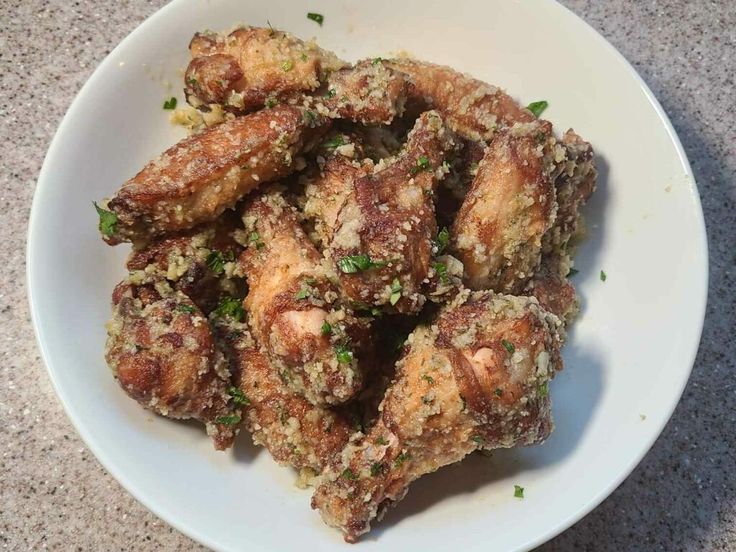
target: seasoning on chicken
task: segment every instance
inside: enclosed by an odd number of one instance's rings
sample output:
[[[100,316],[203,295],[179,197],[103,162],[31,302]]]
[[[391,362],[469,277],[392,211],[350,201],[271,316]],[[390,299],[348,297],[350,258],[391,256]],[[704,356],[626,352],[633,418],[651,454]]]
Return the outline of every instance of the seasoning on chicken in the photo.
[[[465,292],[456,302],[443,310],[432,326],[419,326],[408,339],[408,350],[398,364],[396,377],[383,400],[379,419],[367,435],[357,434],[343,452],[341,460],[327,470],[312,499],[312,508],[319,509],[324,522],[343,531],[346,542],[355,542],[360,535],[368,531],[371,520],[381,516],[386,507],[403,498],[412,481],[445,465],[456,462],[475,450],[501,448],[539,443],[548,436],[552,428],[548,382],[561,367],[559,319],[542,311],[533,299],[480,293]]]
[[[475,178],[457,215],[451,232],[452,250],[464,264],[467,286],[474,290],[487,289],[509,293],[518,293],[532,276],[540,263],[543,236],[551,228],[557,210],[552,174],[555,169],[555,142],[550,123],[541,121],[519,125],[500,131],[491,143],[479,165]]]
[[[532,122],[536,117],[527,109],[521,106],[501,89],[473,78],[448,67],[411,59],[394,59],[385,63],[390,67],[407,75],[411,83],[408,94],[408,105],[412,110],[437,109],[443,116],[449,128],[465,139],[473,141],[490,141],[497,129],[519,122]]]
[[[446,174],[445,155],[455,146],[453,135],[447,130],[437,112],[426,112],[418,120],[408,138],[405,150],[392,160],[379,163],[372,174],[361,176],[359,170],[353,171],[343,183],[346,189],[335,196],[342,202],[331,230],[332,212],[320,221],[331,238],[326,255],[330,258],[339,276],[342,291],[354,304],[364,307],[384,307],[406,313],[418,312],[426,300],[422,286],[430,270],[433,239],[436,233],[434,197],[438,181]],[[327,188],[339,187],[339,182],[329,170],[323,182]],[[331,191],[323,191],[323,195],[332,195]]]
[[[298,167],[297,156],[311,148],[329,127],[329,122],[313,111],[296,107],[282,106],[225,122],[182,140],[151,162],[117,192],[100,215],[114,218],[103,230],[103,238],[111,244],[135,240],[144,241],[158,235],[192,228],[198,224],[214,220],[225,210],[232,207],[246,194],[261,184],[286,176]]]
[[[302,93],[316,90],[331,72],[346,65],[332,53],[321,49],[313,41],[305,42],[285,32],[274,29],[244,26],[226,35],[212,32],[196,33],[190,44],[190,51],[193,58],[186,71],[185,78],[187,100],[192,106],[205,110],[209,109],[210,104],[216,104],[231,112],[240,114],[258,110],[265,105],[271,107],[277,103],[297,97]]]
[[[362,389],[364,376],[361,355],[369,330],[366,319],[356,318],[350,310],[338,304],[338,296],[321,263],[321,256],[299,225],[296,212],[277,191],[271,190],[249,199],[244,207],[243,218],[250,243],[239,259],[241,270],[248,278],[249,292],[244,302],[254,336],[265,349],[287,383],[314,404],[340,404],[352,398]]]
[[[227,363],[215,343],[206,318],[191,300],[181,292],[173,290],[165,282],[140,286],[124,281],[115,288],[113,295],[113,316],[107,326],[108,336],[105,357],[115,377],[128,395],[145,407],[163,416],[179,419],[195,419],[204,423],[218,450],[229,448],[235,438],[240,417],[239,407],[231,402],[227,392],[230,376]]]

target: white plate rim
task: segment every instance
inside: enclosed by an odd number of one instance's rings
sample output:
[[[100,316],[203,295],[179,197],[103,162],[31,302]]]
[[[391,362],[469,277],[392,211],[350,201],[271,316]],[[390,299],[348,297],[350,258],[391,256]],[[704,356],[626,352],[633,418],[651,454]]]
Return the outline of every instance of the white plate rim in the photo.
[[[102,65],[130,42],[134,41],[179,4],[187,0],[174,0],[152,14],[128,34],[98,65],[74,98],[51,141],[38,178],[29,217],[26,252],[26,283],[32,326],[41,355],[54,388],[67,416],[85,444],[109,473],[139,502],[157,516],[184,534],[212,550],[219,550],[219,544],[207,535],[178,521],[176,514],[159,504],[154,496],[136,487],[124,472],[117,469],[115,459],[97,445],[94,437],[86,428],[81,418],[75,416],[73,407],[65,395],[52,359],[45,345],[44,336],[40,326],[40,309],[34,295],[34,283],[38,258],[34,253],[35,236],[39,226],[36,222],[47,185],[49,169],[60,139],[76,112],[83,108],[85,96],[94,88]],[[681,142],[666,113],[646,83],[627,59],[599,33],[579,16],[555,0],[543,0],[565,11],[567,16],[572,16],[591,39],[597,41],[627,69],[655,111],[675,149],[683,170],[690,199],[697,208],[695,212],[700,238],[700,250],[702,254],[701,281],[698,310],[694,315],[699,321],[697,335],[693,335],[687,362],[689,368],[658,427],[651,431],[647,443],[615,477],[593,497],[560,523],[523,544],[517,550],[529,550],[546,542],[563,532],[593,510],[627,478],[650,450],[668,422],[680,400],[690,376],[700,344],[707,303],[709,275],[709,255],[705,222],[700,197],[690,164]]]

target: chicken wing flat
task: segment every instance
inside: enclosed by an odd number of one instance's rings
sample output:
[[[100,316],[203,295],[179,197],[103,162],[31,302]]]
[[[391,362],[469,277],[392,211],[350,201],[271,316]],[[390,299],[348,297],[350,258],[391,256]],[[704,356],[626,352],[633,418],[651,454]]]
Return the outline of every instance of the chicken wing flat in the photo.
[[[326,114],[334,118],[346,119],[366,125],[390,124],[394,118],[403,114],[408,84],[404,74],[387,67],[381,59],[365,60],[352,67],[348,67],[331,73],[327,79],[327,91],[321,100],[326,110]]]
[[[239,259],[241,270],[248,278],[249,292],[244,302],[255,338],[263,345],[282,376],[296,390],[314,404],[338,404],[353,398],[363,386],[363,367],[359,361],[369,329],[366,320],[355,317],[350,310],[340,306],[336,302],[338,295],[321,264],[321,256],[300,226],[295,209],[286,202],[278,191],[270,191],[247,200],[242,216],[251,242]]]
[[[467,285],[472,289],[491,289],[499,292],[518,293],[533,275],[540,263],[543,237],[553,224],[557,208],[552,174],[555,169],[555,142],[550,123],[537,121],[501,130],[491,143],[479,165],[477,174],[457,215],[452,230],[452,249],[464,265]]]
[[[419,106],[412,109],[437,109],[443,116],[448,127],[464,138],[473,141],[490,140],[498,128],[520,122],[532,122],[536,117],[527,109],[521,106],[501,89],[454,70],[448,67],[410,59],[394,59],[386,62],[388,66],[407,75],[410,79],[408,102]]]
[[[163,416],[179,419],[195,419],[204,423],[218,451],[230,447],[236,435],[239,413],[227,392],[230,375],[225,359],[216,347],[207,319],[191,300],[181,292],[173,290],[164,281],[154,285],[137,286],[125,281],[117,286],[113,294],[113,316],[107,326],[108,336],[105,357],[116,378],[126,393],[145,407]]]
[[[330,122],[312,111],[292,106],[278,106],[273,109],[257,112],[207,129],[183,140],[152,161],[122,187],[109,202],[108,207],[117,219],[104,237],[110,245],[127,240],[145,240],[164,233],[189,229],[201,223],[213,220],[260,184],[285,176],[295,170],[297,155],[309,150],[328,128]]]
[[[319,473],[338,456],[353,432],[351,419],[345,412],[314,405],[288,387],[282,380],[266,354],[253,339],[246,323],[229,320],[222,324],[218,322],[217,331],[224,343],[224,349],[230,360],[235,384],[241,392],[235,396],[243,405],[243,425],[252,435],[254,443],[265,447],[279,464],[292,466],[298,470],[310,470],[313,475]]]
[[[165,237],[134,248],[128,258],[127,267],[131,274],[128,279],[137,283],[153,283],[166,279],[173,288],[183,292],[207,315],[215,309],[223,296],[244,296],[243,281],[235,275],[236,261],[243,248],[234,237],[243,224],[233,212],[229,212],[212,223],[207,223],[192,230]]]
[[[373,173],[344,183],[350,186],[335,221],[327,254],[335,265],[343,292],[356,305],[391,308],[404,313],[418,312],[426,300],[421,288],[430,271],[432,252],[432,241],[437,231],[434,210],[434,197],[438,181],[446,174],[445,156],[455,145],[452,133],[446,129],[439,114],[427,111],[417,121],[408,138],[405,150],[395,160],[378,164]],[[328,177],[327,186],[333,184]]]
[[[445,465],[459,461],[474,450],[502,448],[539,443],[552,431],[548,382],[561,367],[559,320],[539,308],[534,299],[497,295],[487,292],[470,294],[466,291],[456,303],[445,308],[431,326],[419,326],[408,339],[407,350],[397,366],[397,374],[381,405],[379,419],[367,435],[356,435],[343,453],[341,460],[328,469],[312,500],[312,508],[319,509],[325,523],[340,529],[349,543],[369,530],[370,521],[381,515],[387,506],[403,498],[412,481]]]
[[[195,107],[207,109],[208,104],[222,105],[226,110],[240,114],[258,110],[264,106],[295,97],[302,93],[316,90],[326,78],[328,73],[346,65],[334,55],[320,48],[313,42],[304,42],[287,33],[269,28],[241,27],[226,35],[209,32],[195,34],[190,44],[192,59],[185,73],[185,92],[189,103]]]

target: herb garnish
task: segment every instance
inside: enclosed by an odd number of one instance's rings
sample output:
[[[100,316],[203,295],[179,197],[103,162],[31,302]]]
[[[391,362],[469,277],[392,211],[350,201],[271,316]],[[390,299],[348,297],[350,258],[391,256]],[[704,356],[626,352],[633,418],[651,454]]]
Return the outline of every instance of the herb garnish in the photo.
[[[178,304],[176,308],[177,311],[184,313],[190,314],[195,313],[196,309],[192,306],[184,304]]]
[[[401,297],[402,286],[398,279],[395,278],[392,283],[390,289],[392,293],[391,294],[389,301],[391,305],[395,305],[399,301]]]
[[[374,268],[378,268],[386,266],[389,262],[385,261],[372,261],[368,255],[362,254],[344,257],[337,262],[338,266],[343,273],[349,274]]]
[[[214,312],[218,316],[227,316],[232,318],[237,321],[241,321],[244,315],[244,311],[240,300],[234,297],[224,297],[220,302]]]
[[[377,57],[373,59],[371,63],[374,65],[381,63],[384,60],[380,57]]]
[[[604,282],[605,282],[607,278],[607,274],[602,270],[600,272],[600,280]]]
[[[516,485],[514,485],[514,497],[519,498],[524,498],[524,488],[520,486]]]
[[[503,395],[503,391],[501,388],[497,388],[494,390],[494,394],[499,397],[500,397]]]
[[[385,467],[383,463],[380,463],[376,462],[371,465],[371,476],[376,476],[380,475],[383,471]]]
[[[449,283],[449,278],[447,272],[447,266],[443,263],[438,262],[432,265],[439,278],[441,283]]]
[[[265,107],[268,108],[272,108],[276,106],[278,104],[278,100],[274,98],[267,98],[265,102]]]
[[[248,242],[255,245],[257,249],[261,249],[264,245],[264,243],[260,240],[260,236],[258,232],[254,231],[250,233],[248,238]]]
[[[375,444],[380,445],[388,445],[388,442],[381,436],[380,436],[375,440]]]
[[[216,274],[222,274],[224,271],[224,266],[226,262],[231,262],[235,260],[234,252],[230,251],[223,254],[221,251],[216,250],[212,250],[207,257],[206,262],[207,266]]]
[[[438,233],[434,244],[436,249],[436,254],[441,254],[446,248],[449,243],[449,237],[450,239],[449,231],[447,227],[443,227]]]
[[[340,134],[323,143],[324,147],[331,149],[334,149],[341,146],[345,145],[345,140]]]
[[[515,349],[514,345],[510,342],[502,338],[501,343],[505,349],[506,349],[509,354],[514,354],[515,350]]]
[[[176,108],[177,104],[177,98],[173,97],[169,99],[164,101],[163,105],[163,109],[166,110],[172,110]]]
[[[431,166],[429,160],[426,156],[420,156],[417,160],[416,165],[410,169],[410,175],[414,175],[421,171],[430,170]]]
[[[546,397],[549,393],[549,383],[546,381],[538,387],[539,395],[541,397]]]
[[[434,379],[430,376],[426,374],[425,374],[421,376],[422,378],[423,379],[427,381],[430,385],[434,384]]]
[[[281,69],[285,72],[289,72],[294,66],[294,64],[292,60],[286,60],[281,63]]]
[[[401,466],[404,462],[410,458],[411,456],[410,454],[406,452],[402,452],[395,458],[394,462],[394,466],[397,467]]]
[[[346,468],[342,473],[342,477],[343,477],[349,480],[357,480],[358,478],[354,472],[349,468]]]
[[[304,120],[308,125],[312,126],[316,125],[318,121],[318,117],[313,111],[309,110],[304,110],[303,114]]]
[[[317,23],[321,26],[322,26],[324,21],[324,17],[322,14],[310,12],[308,13],[307,14],[307,18]]]
[[[225,416],[221,416],[215,419],[216,423],[224,425],[233,425],[238,423],[241,421],[241,417],[237,415],[229,415]]]
[[[335,352],[338,362],[347,364],[351,362],[354,358],[354,354],[352,350],[347,346],[342,344],[335,345]]]
[[[311,294],[310,290],[306,287],[304,287],[294,295],[296,300],[301,300],[305,299],[311,295]]]
[[[539,117],[545,110],[549,104],[545,99],[540,101],[532,102],[526,107],[536,116],[534,117]]]
[[[100,232],[107,237],[111,237],[116,232],[117,228],[118,218],[116,214],[112,212],[99,207],[96,202],[92,202],[95,208],[99,217],[99,223],[98,227]]]
[[[325,336],[330,335],[332,332],[332,328],[331,324],[325,321],[322,325],[321,328],[321,334]]]
[[[336,94],[336,90],[334,89],[328,89],[324,96],[326,98],[331,98],[335,96]]]
[[[234,403],[238,405],[242,405],[246,406],[250,405],[251,401],[247,398],[239,388],[231,385],[228,389],[228,393],[231,397]]]

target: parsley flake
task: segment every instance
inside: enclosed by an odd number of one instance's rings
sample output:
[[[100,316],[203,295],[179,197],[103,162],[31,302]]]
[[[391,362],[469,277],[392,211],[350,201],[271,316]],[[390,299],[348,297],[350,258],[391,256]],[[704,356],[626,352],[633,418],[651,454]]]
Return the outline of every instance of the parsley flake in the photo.
[[[322,325],[321,328],[321,334],[325,336],[330,335],[332,332],[332,328],[331,324],[325,321]]]
[[[520,486],[516,485],[514,485],[514,497],[523,499],[524,497],[524,488]]]
[[[449,277],[447,273],[447,266],[443,263],[433,263],[433,267],[441,283],[445,284],[449,282]]]
[[[214,312],[215,315],[222,317],[230,317],[239,322],[244,318],[244,310],[240,300],[234,297],[224,297],[220,302]]]
[[[375,440],[375,444],[380,445],[388,445],[388,442],[381,436],[380,436]]]
[[[376,462],[371,465],[371,470],[370,468],[371,476],[376,476],[380,475],[383,471],[385,467],[383,463],[380,463]]]
[[[514,345],[510,342],[502,338],[501,342],[502,346],[506,349],[509,354],[514,354],[515,350],[515,349]]]
[[[317,124],[318,120],[318,116],[313,111],[309,110],[304,110],[303,114],[304,120],[308,125],[313,126]]]
[[[394,466],[397,467],[401,466],[405,461],[411,458],[410,454],[406,452],[402,452],[395,458],[394,462]]]
[[[315,22],[321,26],[322,26],[324,21],[324,17],[322,14],[310,12],[308,13],[307,14],[307,18]]]
[[[179,304],[176,306],[176,310],[183,313],[191,314],[195,313],[196,309],[192,306],[184,304]]]
[[[438,233],[434,244],[436,249],[436,254],[441,254],[445,250],[449,243],[449,237],[450,239],[449,231],[447,227],[443,227]]]
[[[225,416],[221,416],[215,419],[216,423],[224,425],[233,425],[237,424],[241,421],[241,417],[237,415],[229,415]]]
[[[503,394],[503,390],[499,388],[496,388],[494,391],[494,393],[496,396],[501,397]]]
[[[410,171],[411,175],[415,175],[421,171],[431,170],[431,166],[429,160],[426,156],[421,156],[417,159],[416,166],[412,167]]]
[[[391,305],[394,305],[400,300],[401,296],[402,287],[398,279],[395,278],[392,283],[390,289],[392,293],[389,300]]]
[[[538,387],[539,396],[542,397],[546,397],[549,393],[549,383],[546,381]]]
[[[434,382],[435,380],[430,376],[426,374],[425,374],[421,376],[422,378],[423,379],[427,381],[430,385],[434,384]]]
[[[289,72],[294,66],[294,62],[291,60],[286,60],[281,63],[281,69],[285,72]]]
[[[324,96],[326,98],[331,98],[335,96],[336,94],[336,90],[334,89],[328,89]]]
[[[110,237],[117,231],[118,218],[116,214],[112,212],[99,207],[96,202],[92,202],[95,208],[99,217],[99,223],[98,227],[100,232],[106,237]]]
[[[332,149],[345,145],[345,139],[340,135],[338,135],[328,140],[323,144],[325,148]]]
[[[228,389],[228,393],[231,397],[234,403],[238,405],[242,405],[247,406],[251,404],[251,402],[243,393],[239,388],[231,385]]]
[[[371,63],[373,64],[371,65],[376,65],[382,62],[384,60],[380,57],[377,57],[373,59]]]
[[[342,473],[342,477],[343,477],[349,480],[357,480],[358,478],[356,474],[349,468],[346,468]]]
[[[540,101],[532,102],[527,107],[537,118],[545,111],[549,104],[544,99]]]
[[[278,103],[278,100],[275,98],[267,98],[264,104],[266,108],[271,108],[275,107]]]
[[[261,241],[259,233],[256,231],[254,231],[250,233],[248,238],[248,242],[255,245],[257,249],[261,249],[264,245],[265,244]]]
[[[176,108],[177,104],[177,98],[173,97],[169,99],[164,101],[163,105],[163,109],[166,110],[172,110]]]
[[[226,262],[231,262],[235,260],[234,252],[230,251],[223,254],[221,251],[216,250],[212,250],[209,254],[206,260],[207,265],[214,274],[222,274],[224,271],[224,266]]]
[[[387,265],[387,261],[373,261],[368,255],[363,254],[344,257],[337,262],[338,266],[343,273],[349,274],[371,269],[383,267]]]
[[[603,282],[605,282],[607,278],[607,274],[602,270],[600,272],[600,280]]]
[[[338,362],[346,364],[351,362],[354,358],[354,354],[352,350],[345,345],[339,345],[335,346],[335,352]]]
[[[473,441],[477,444],[481,444],[483,443],[483,439],[480,435],[476,435],[472,437],[472,441]]]

